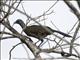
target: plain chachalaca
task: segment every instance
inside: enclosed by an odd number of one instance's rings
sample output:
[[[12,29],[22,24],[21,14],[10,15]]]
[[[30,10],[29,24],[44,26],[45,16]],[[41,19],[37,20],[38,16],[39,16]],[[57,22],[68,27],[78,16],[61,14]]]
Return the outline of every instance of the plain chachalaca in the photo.
[[[54,30],[47,26],[43,26],[43,27],[39,25],[32,25],[32,26],[27,26],[25,27],[25,23],[21,19],[19,19],[15,21],[14,24],[16,23],[16,24],[19,24],[21,26],[24,32],[29,36],[37,38],[37,39],[41,40],[41,44],[43,42],[43,38],[45,38],[47,36],[53,34],[50,32],[51,30],[54,33],[55,32],[67,37],[73,37],[65,33],[62,32],[60,31]],[[45,27],[45,28],[42,28]],[[44,29],[47,28],[47,29]],[[49,29],[49,30],[46,30]]]

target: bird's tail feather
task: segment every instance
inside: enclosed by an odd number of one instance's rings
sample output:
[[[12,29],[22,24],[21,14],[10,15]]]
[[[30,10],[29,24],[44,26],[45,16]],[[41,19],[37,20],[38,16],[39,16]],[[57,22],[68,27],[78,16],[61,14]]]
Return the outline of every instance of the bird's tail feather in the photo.
[[[73,37],[69,35],[60,31],[53,30],[53,32],[55,32],[67,37]]]

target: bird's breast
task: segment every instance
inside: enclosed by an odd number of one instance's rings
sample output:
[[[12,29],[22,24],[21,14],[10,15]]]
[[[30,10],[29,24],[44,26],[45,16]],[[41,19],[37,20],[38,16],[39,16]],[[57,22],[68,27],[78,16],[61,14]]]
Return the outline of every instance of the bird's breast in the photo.
[[[31,27],[32,28],[28,27],[25,29],[24,28],[24,32],[29,36],[35,37],[38,38],[36,37],[41,38],[43,38],[47,36],[47,35],[51,35],[49,34],[51,33],[46,30],[41,28],[37,28],[33,27],[35,28]]]

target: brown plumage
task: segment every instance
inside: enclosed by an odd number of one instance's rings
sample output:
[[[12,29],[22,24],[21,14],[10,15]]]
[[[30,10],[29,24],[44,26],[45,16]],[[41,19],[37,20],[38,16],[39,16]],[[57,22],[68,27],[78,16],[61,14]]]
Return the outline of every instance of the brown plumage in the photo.
[[[51,30],[52,32],[55,32],[67,37],[71,37],[71,36],[65,33],[62,32],[61,31],[56,31],[56,30],[54,30],[47,26],[44,26],[43,27],[39,25],[32,25],[32,26],[27,26],[25,27],[25,25],[24,22],[21,20],[19,18],[16,22],[13,22],[19,24],[22,28],[25,28],[23,29],[25,33],[29,36],[34,37],[42,41],[41,42],[43,42],[43,38],[45,38],[47,36],[53,34],[50,32]],[[46,28],[49,29],[49,30],[47,30],[43,28],[44,27]],[[49,30],[50,30],[50,31]]]

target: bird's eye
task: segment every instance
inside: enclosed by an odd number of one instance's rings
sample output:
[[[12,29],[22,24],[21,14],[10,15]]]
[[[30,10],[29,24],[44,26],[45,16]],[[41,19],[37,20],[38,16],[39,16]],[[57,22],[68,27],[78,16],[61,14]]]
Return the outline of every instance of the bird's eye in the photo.
[[[43,35],[45,33],[40,33]]]

